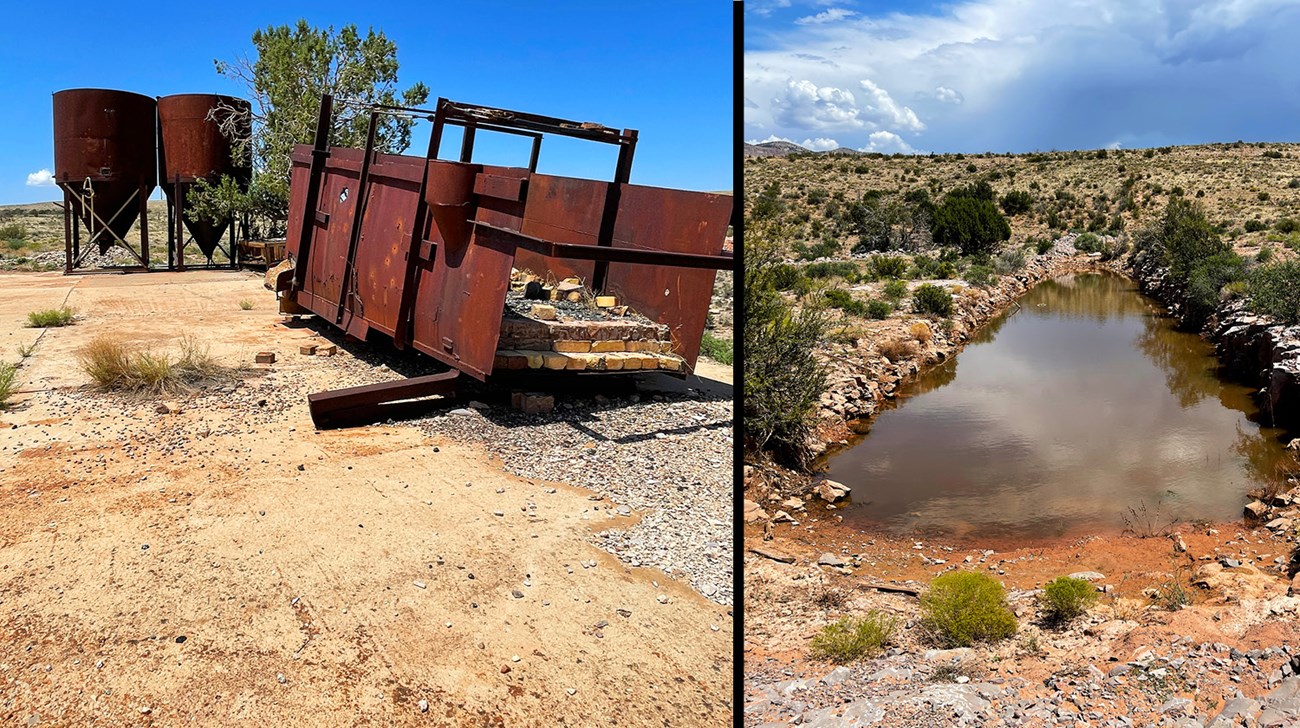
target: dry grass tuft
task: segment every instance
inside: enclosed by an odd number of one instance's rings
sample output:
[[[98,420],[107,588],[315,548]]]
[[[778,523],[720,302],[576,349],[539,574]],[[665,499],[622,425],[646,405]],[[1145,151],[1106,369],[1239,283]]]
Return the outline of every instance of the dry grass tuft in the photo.
[[[926,344],[932,337],[933,333],[929,325],[926,322],[920,321],[912,324],[909,328],[910,335],[916,340],[922,344]]]
[[[183,337],[178,355],[174,357],[150,351],[140,350],[108,336],[99,336],[79,351],[78,358],[82,368],[100,389],[115,391],[151,394],[188,391],[201,382],[221,379],[229,374],[228,370],[216,363],[207,350],[190,337]]]
[[[916,343],[912,338],[901,337],[882,342],[878,346],[879,352],[894,362],[900,361],[915,356],[918,350]]]

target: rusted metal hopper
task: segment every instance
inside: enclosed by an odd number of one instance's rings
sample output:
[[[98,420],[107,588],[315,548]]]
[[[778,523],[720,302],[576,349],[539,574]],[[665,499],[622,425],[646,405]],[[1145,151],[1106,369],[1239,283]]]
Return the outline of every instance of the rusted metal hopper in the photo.
[[[251,159],[247,152],[237,159],[234,153],[232,139],[223,133],[219,121],[226,115],[233,115],[237,126],[236,135],[247,136],[250,119],[250,104],[243,99],[213,94],[180,94],[161,97],[157,100],[160,180],[172,210],[173,227],[176,211],[205,257],[211,258],[229,222],[215,223],[190,216],[184,201],[188,186],[200,180],[216,181],[222,176],[231,176],[245,189],[251,178]],[[182,266],[184,243],[179,240],[183,232],[173,229],[173,252]]]
[[[65,193],[65,201],[89,231],[91,242],[97,244],[102,255],[115,244],[125,245],[124,238],[156,185],[157,169],[155,150],[156,100],[150,97],[125,91],[101,89],[68,89],[53,94],[55,180]],[[142,245],[147,249],[147,230],[142,230]]]

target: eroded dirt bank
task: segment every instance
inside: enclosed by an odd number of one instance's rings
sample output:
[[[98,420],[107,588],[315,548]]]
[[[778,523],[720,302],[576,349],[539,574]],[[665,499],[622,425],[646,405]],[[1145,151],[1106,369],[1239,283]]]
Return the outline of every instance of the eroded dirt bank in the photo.
[[[228,272],[66,278],[57,274],[0,274],[0,352],[9,361],[18,345],[36,344],[18,372],[22,387],[11,410],[0,411],[0,529],[0,712],[9,723],[29,725],[146,725],[262,723],[489,725],[720,725],[732,716],[731,609],[694,591],[688,578],[705,567],[689,561],[677,579],[656,568],[637,568],[598,547],[602,531],[628,532],[657,510],[558,482],[510,474],[484,444],[413,423],[317,433],[306,411],[306,393],[401,375],[351,357],[300,357],[299,344],[324,342],[311,328],[285,328],[259,278]],[[237,383],[182,397],[177,414],[157,412],[158,398],[135,400],[86,391],[75,353],[87,340],[102,333],[166,350],[185,332],[199,338],[222,364],[248,367]],[[598,405],[585,398],[554,416],[581,420],[587,430],[538,440],[539,456],[554,457],[563,446],[621,463],[613,450],[626,433],[609,432],[601,419],[637,405],[629,396],[615,396]],[[709,426],[717,412],[690,397],[642,392],[643,401],[669,413],[670,432],[655,426],[664,448],[700,446],[692,437],[721,430],[683,428],[682,413]],[[44,331],[22,327],[27,312],[65,302],[80,311],[75,326]],[[522,430],[507,407],[491,401],[455,417],[485,420],[503,439]],[[266,368],[250,364],[256,351],[276,351],[278,363]]]
[[[1294,541],[1293,493],[1273,494],[1258,520],[1215,523],[1134,522],[1133,532],[1014,543],[972,536],[961,540],[900,539],[844,528],[832,502],[842,495],[833,486],[765,464],[753,464],[746,473],[745,587],[745,720],[747,725],[1224,725],[1243,720],[1266,726],[1300,723],[1300,655],[1293,655],[1299,602],[1289,577]],[[916,627],[920,611],[916,596],[935,576],[956,569],[981,570],[1005,583],[1020,623],[1018,635],[998,645],[939,651]],[[835,439],[846,412],[868,417],[903,379],[954,354],[971,333],[966,322],[987,321],[1017,295],[1009,292],[983,312],[973,300],[959,303],[963,338],[934,339],[917,360],[901,366],[878,358],[852,380],[853,391],[865,393],[843,408],[832,396],[824,435]],[[883,656],[841,667],[809,658],[809,641],[825,624],[875,608],[900,619],[897,637]],[[1100,603],[1064,629],[1044,625],[1036,597],[1045,582],[1068,573],[1086,575],[1100,591]],[[1067,259],[1033,281],[1095,265],[1089,259]],[[1004,281],[1008,291],[1024,292],[1032,283]]]

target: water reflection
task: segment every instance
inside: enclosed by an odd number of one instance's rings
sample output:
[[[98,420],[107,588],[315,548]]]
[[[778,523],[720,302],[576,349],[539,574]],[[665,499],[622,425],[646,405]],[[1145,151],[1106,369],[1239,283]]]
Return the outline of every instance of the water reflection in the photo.
[[[830,460],[830,476],[854,486],[854,504],[842,512],[847,520],[864,528],[883,526],[894,531],[1036,536],[1120,527],[1119,513],[1144,501],[1173,517],[1223,519],[1239,514],[1244,491],[1273,473],[1284,453],[1278,432],[1251,422],[1250,388],[1218,380],[1211,347],[1194,335],[1174,330],[1155,303],[1138,294],[1132,282],[1111,274],[1086,274],[1045,282],[1021,298],[1021,308],[990,323],[957,358],[927,373],[900,394],[901,405],[878,416],[867,438]]]

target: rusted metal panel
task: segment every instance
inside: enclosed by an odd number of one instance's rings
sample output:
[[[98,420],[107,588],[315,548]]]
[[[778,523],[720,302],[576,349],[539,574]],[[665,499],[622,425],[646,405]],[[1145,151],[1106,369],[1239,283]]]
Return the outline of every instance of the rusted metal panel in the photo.
[[[408,263],[404,248],[410,236],[418,199],[425,160],[415,157],[379,154],[370,167],[360,238],[354,262],[355,293],[346,305],[345,329],[350,317],[361,316],[371,325],[392,337],[396,327],[402,288]]]
[[[623,184],[612,247],[716,255],[721,254],[732,209],[731,196]],[[606,290],[647,317],[670,326],[673,332],[674,350],[693,367],[698,357],[716,276],[715,271],[659,266],[610,263]]]
[[[251,179],[251,151],[246,150],[243,155],[235,156],[233,139],[222,132],[217,120],[221,114],[233,114],[238,127],[234,134],[247,136],[251,122],[249,102],[234,97],[211,94],[177,94],[157,99],[159,175],[162,187],[175,213],[175,208],[183,202],[186,192],[184,185],[201,180],[215,181],[223,175],[231,177],[244,189]],[[180,209],[181,218],[200,249],[206,256],[211,257],[230,221],[217,223],[193,218],[187,209]],[[182,263],[184,246],[175,235],[174,251]]]

